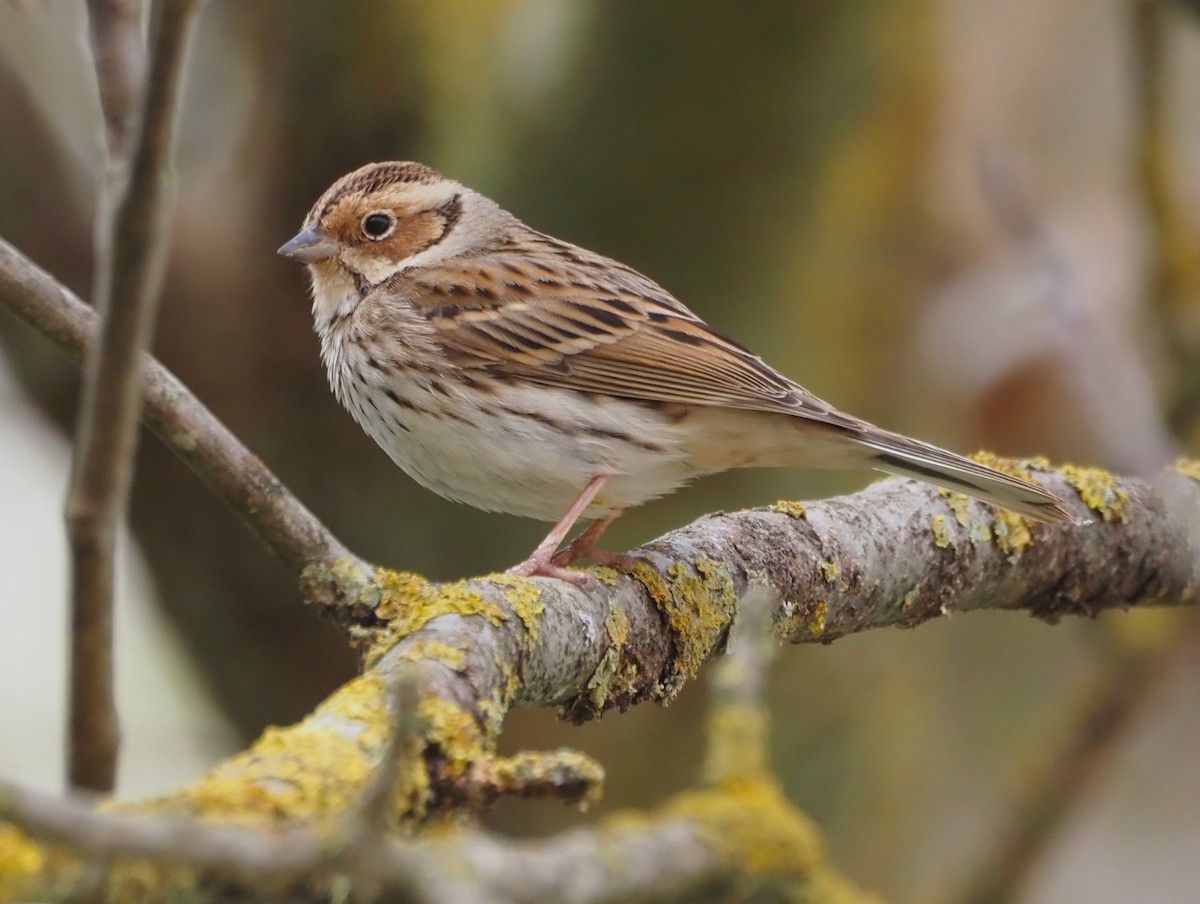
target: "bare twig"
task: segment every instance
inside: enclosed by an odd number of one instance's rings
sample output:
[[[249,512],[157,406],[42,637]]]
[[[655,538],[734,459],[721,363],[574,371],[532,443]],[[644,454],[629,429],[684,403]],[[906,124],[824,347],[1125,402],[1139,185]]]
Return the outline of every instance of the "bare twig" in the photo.
[[[99,343],[85,360],[83,393],[66,514],[72,561],[72,608],[68,777],[72,785],[106,792],[114,785],[118,742],[117,716],[113,697],[112,606],[115,534],[127,510],[138,419],[142,403],[140,358],[150,343],[168,246],[169,218],[169,171],[181,78],[187,42],[200,0],[166,0],[161,9],[135,148],[122,189],[106,198],[97,225],[98,264],[94,298],[101,322]],[[132,25],[124,19],[104,26],[94,20],[97,35],[117,42],[97,61],[102,90],[111,89],[107,114],[111,147],[123,149],[127,143],[130,97],[136,93],[129,83],[139,65],[129,61]]]
[[[299,576],[305,567],[314,564],[330,568],[343,561],[349,571],[370,577],[372,568],[354,556],[186,387],[157,361],[143,355],[141,365],[145,396],[144,423],[222,499],[231,506],[278,559]],[[73,361],[79,362],[97,335],[97,316],[85,303],[0,238],[0,303],[51,341]],[[333,598],[320,601],[331,607],[337,603]]]
[[[123,169],[132,151],[145,87],[146,55],[142,32],[143,22],[143,0],[88,0],[89,33],[106,133],[109,163]]]

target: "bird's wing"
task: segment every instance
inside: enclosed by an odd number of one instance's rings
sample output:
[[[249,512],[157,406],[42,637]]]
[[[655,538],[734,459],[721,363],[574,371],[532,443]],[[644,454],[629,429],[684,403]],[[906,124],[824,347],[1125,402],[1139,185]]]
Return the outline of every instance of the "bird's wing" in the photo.
[[[402,294],[424,314],[449,361],[459,366],[554,387],[647,401],[737,408],[784,413],[847,427],[854,421],[779,373],[741,345],[715,331],[654,282],[622,264],[545,237],[542,245],[520,255],[497,254],[404,272],[391,291]]]

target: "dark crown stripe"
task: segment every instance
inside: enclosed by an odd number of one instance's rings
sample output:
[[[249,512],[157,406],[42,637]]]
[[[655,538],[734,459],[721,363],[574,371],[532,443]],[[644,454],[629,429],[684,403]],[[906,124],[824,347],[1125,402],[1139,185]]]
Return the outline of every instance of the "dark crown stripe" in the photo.
[[[430,184],[443,178],[437,171],[423,164],[409,161],[369,164],[349,175],[332,187],[323,200],[317,220],[323,219],[336,203],[348,195],[356,193],[369,194],[387,186],[399,183],[421,183]]]

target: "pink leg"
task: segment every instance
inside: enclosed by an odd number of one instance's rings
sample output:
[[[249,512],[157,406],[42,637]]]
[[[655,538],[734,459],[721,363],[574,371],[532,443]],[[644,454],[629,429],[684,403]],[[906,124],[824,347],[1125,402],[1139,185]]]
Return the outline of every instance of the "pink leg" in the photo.
[[[526,576],[547,576],[569,581],[581,586],[589,585],[594,579],[586,573],[561,567],[554,562],[555,554],[568,533],[609,479],[609,475],[599,475],[591,480],[546,537],[526,560],[508,569],[508,573]]]
[[[607,528],[619,515],[613,515],[606,518],[596,520],[577,537],[553,557],[553,564],[563,566],[569,565],[580,558],[589,557],[600,564],[626,571],[630,571],[636,561],[633,557],[598,548],[596,543]]]

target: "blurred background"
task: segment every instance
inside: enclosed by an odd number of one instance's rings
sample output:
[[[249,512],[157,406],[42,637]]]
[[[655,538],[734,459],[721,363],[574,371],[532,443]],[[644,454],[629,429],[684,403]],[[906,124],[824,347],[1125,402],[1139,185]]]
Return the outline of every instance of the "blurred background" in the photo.
[[[302,269],[273,253],[335,177],[369,160],[419,159],[495,198],[536,228],[611,255],[650,274],[701,315],[828,400],[880,424],[964,451],[982,447],[1150,473],[1176,454],[1200,452],[1200,10],[1190,3],[1141,0],[764,0],[752,4],[617,0],[470,0],[361,3],[209,0],[191,63],[178,160],[178,212],[156,353],[360,556],[444,579],[497,570],[527,555],[546,525],[461,508],[417,487],[341,412],[324,383]],[[1013,814],[1079,780],[1080,794],[1039,852],[1019,901],[1194,901],[1200,882],[1200,662],[1194,621],[1165,611],[1046,626],[1012,614],[985,614],[782,652],[773,681],[776,762],[788,793],[821,823],[836,862],[858,881],[897,901],[959,901],[995,857]],[[127,741],[120,789],[145,794],[188,780],[270,724],[296,720],[354,670],[340,634],[300,605],[295,581],[179,463],[150,439],[141,445],[123,597],[120,686]],[[0,570],[23,575],[0,589],[0,771],[51,786],[60,781],[65,587],[60,514],[79,375],[41,337],[0,316]],[[81,3],[28,0],[0,5],[0,234],[86,298],[101,130]],[[699,681],[666,711],[648,705],[577,730],[541,710],[514,714],[503,737],[505,747],[581,746],[610,770],[602,812],[658,800],[694,780],[706,699]],[[868,475],[745,471],[713,479],[624,517],[606,538],[625,549],[708,512],[855,490]],[[503,831],[541,835],[581,819],[547,804],[510,804],[490,818]],[[1039,775],[1071,743],[1082,743],[1079,769],[1039,786]],[[1118,731],[1108,747],[1077,740],[1112,707]]]

